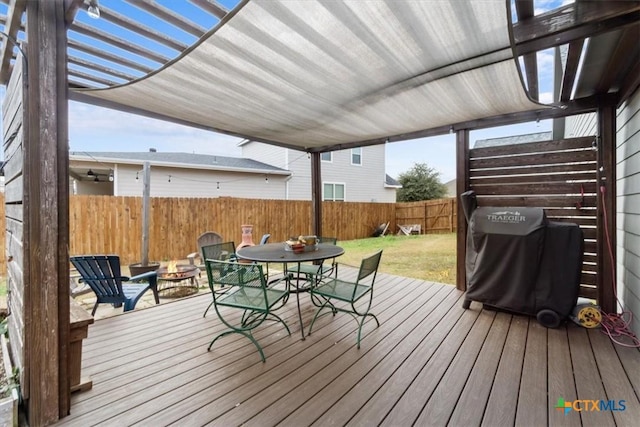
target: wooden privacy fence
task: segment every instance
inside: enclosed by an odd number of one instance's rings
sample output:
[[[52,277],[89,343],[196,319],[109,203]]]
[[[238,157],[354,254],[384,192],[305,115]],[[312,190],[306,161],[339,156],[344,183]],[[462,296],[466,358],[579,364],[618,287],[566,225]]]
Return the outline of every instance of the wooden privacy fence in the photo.
[[[569,139],[478,148],[469,151],[470,177],[470,187],[477,193],[479,206],[512,206],[543,207],[549,220],[577,223],[584,233],[584,253],[580,293],[582,297],[597,298],[598,268],[597,248],[598,244],[597,155],[594,145],[595,136]]]
[[[396,223],[396,227],[416,224],[420,226],[422,233],[448,233],[456,230],[457,218],[456,198],[449,198],[443,199],[424,201],[401,203],[396,203],[396,213],[395,217]],[[392,228],[393,233],[399,230]]]
[[[282,241],[289,237],[311,233],[311,201],[268,200],[224,198],[151,198],[151,208],[149,238],[149,260],[160,261],[185,258],[187,254],[196,251],[196,238],[205,231],[215,231],[238,245],[241,241],[241,224],[253,224],[253,239],[256,244],[264,233],[271,233],[271,241]],[[70,254],[113,253],[120,255],[124,264],[140,262],[142,241],[142,197],[129,197],[76,195],[70,197],[69,221],[70,235]],[[398,229],[397,225],[420,224],[422,233],[438,233],[455,231],[456,217],[456,199],[437,200],[407,203],[385,203],[323,202],[323,233],[327,236],[335,236],[340,240],[351,240],[370,236],[378,225],[389,222],[389,232],[395,234]],[[5,230],[4,195],[0,194],[0,222]],[[6,275],[6,257],[0,257],[1,274]],[[6,239],[0,239],[0,247],[5,254]]]

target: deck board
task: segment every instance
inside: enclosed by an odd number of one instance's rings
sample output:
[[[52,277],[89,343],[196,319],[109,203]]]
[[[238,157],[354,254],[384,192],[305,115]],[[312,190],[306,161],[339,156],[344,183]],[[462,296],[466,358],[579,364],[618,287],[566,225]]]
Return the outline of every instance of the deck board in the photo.
[[[510,323],[508,332],[502,354],[492,387],[483,419],[481,424],[486,427],[515,425],[515,411],[505,411],[504,408],[516,408],[522,375],[522,371],[529,319],[521,316],[513,316]]]
[[[516,411],[516,426],[526,427],[531,426],[541,426],[547,424],[549,408],[547,398],[548,365],[547,360],[547,329],[530,319],[527,334],[527,341],[524,357],[521,383]]]
[[[209,340],[223,328],[214,311],[203,317],[211,295],[200,295],[96,321],[84,343],[83,375],[92,377],[94,389],[72,395],[71,414],[57,424],[63,426],[114,425],[237,425],[258,426],[345,425],[360,426],[383,425],[524,425],[630,425],[639,418],[640,351],[613,345],[605,335],[569,324],[552,331],[540,326],[533,318],[485,310],[475,302],[468,311],[461,308],[461,293],[451,286],[383,274],[377,279],[373,310],[382,322],[378,329],[373,321],[365,324],[361,348],[356,349],[356,322],[346,314],[322,316],[317,322],[312,335],[301,341],[294,295],[280,313],[290,327],[291,337],[279,323],[264,324],[255,334],[268,360],[262,364],[254,346],[245,338],[234,334],[220,339],[208,353]],[[564,414],[554,408],[558,398],[626,400],[625,412],[577,413]],[[315,310],[307,295],[301,295],[303,322],[307,328]]]

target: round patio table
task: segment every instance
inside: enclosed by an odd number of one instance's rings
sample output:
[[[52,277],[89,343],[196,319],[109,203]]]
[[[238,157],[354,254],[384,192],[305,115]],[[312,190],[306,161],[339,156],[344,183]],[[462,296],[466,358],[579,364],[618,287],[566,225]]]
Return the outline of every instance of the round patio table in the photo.
[[[287,270],[286,263],[297,263],[299,267],[301,262],[321,262],[327,259],[338,257],[344,254],[344,249],[338,246],[330,244],[317,244],[315,250],[311,250],[306,252],[296,253],[291,250],[286,249],[286,243],[280,242],[241,248],[237,251],[236,255],[240,258],[252,261],[270,263],[282,263],[285,274]],[[300,277],[299,274],[295,282],[297,306],[302,337],[302,340],[305,340],[300,304],[299,293],[309,289],[304,289],[299,286]],[[291,285],[291,278],[287,275],[287,279]]]

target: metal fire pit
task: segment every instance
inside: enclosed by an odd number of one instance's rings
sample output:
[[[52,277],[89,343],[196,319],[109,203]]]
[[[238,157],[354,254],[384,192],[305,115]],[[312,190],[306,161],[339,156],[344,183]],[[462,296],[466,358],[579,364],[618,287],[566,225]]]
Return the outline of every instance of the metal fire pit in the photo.
[[[157,270],[158,286],[158,291],[163,297],[172,298],[177,298],[192,295],[198,292],[198,283],[196,277],[199,273],[199,269],[197,266],[186,264],[176,265],[176,271],[169,272],[167,266],[162,267]]]

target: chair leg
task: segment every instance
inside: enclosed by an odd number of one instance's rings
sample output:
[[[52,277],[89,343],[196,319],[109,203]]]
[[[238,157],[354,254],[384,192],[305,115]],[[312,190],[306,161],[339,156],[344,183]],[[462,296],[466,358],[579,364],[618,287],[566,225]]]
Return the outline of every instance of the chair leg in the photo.
[[[366,314],[362,316],[362,320],[358,322],[359,324],[358,332],[357,337],[357,346],[358,350],[360,348],[361,334],[363,326],[367,317],[369,316],[373,318],[376,322],[378,328],[380,324],[377,318],[374,314],[370,313],[366,313]]]
[[[156,304],[160,304],[159,297],[159,295],[157,285],[157,277],[150,277],[149,282],[149,286],[153,293],[155,301]]]
[[[210,351],[215,341],[224,336],[236,333],[240,334],[248,338],[257,348],[263,363],[267,361],[266,360],[262,348],[251,334],[236,330],[229,330],[223,332],[219,334],[213,339],[208,347],[207,351]]]
[[[207,316],[206,315],[209,309],[211,308],[214,303],[213,300],[208,306],[203,315],[203,318]]]
[[[92,310],[91,315],[94,316],[97,309],[99,303],[96,301]]]
[[[315,322],[317,318],[321,315],[321,311],[325,308],[329,308],[335,317],[336,310],[332,303],[327,299],[325,301],[316,311],[309,327],[308,334],[306,335],[311,335],[312,329]],[[330,314],[328,312],[327,313],[323,313],[322,315],[326,314]]]

